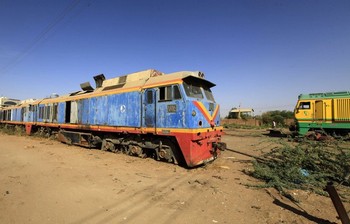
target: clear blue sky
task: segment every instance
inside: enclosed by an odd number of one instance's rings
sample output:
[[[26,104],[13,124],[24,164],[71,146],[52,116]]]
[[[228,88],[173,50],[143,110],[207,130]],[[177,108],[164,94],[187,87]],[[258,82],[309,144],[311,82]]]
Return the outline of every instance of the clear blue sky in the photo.
[[[79,0],[1,0],[0,5],[0,95],[19,99],[48,97],[51,93],[66,94],[80,89],[80,83],[89,81],[93,84],[92,76],[102,73],[108,78],[152,68],[167,73],[185,70],[199,70],[204,72],[209,80],[217,84],[213,89],[216,99],[221,105],[221,114],[225,116],[228,110],[237,106],[254,108],[257,114],[269,110],[283,109],[292,110],[300,93],[350,90],[350,0],[234,0],[228,1],[212,0],[146,0]]]

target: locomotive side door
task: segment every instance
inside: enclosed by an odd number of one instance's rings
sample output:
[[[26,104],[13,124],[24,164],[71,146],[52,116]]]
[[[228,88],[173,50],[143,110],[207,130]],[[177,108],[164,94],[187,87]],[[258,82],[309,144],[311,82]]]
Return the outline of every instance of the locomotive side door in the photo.
[[[148,89],[144,91],[143,96],[143,107],[142,126],[145,127],[150,128],[154,128],[154,133],[156,130],[156,93],[155,89]]]
[[[323,110],[323,101],[321,100],[317,101],[315,103],[315,118],[316,122],[320,122],[322,121],[324,117]]]

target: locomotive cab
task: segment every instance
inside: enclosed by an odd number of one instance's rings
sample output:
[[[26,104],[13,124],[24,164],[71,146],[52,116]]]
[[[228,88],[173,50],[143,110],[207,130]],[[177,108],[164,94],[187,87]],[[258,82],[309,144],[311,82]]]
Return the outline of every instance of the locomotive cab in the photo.
[[[294,112],[296,123],[296,127],[299,134],[304,135],[306,134],[309,129],[307,125],[306,127],[304,124],[307,120],[308,122],[313,115],[312,112],[312,103],[308,100],[306,101],[298,101],[298,102],[294,110]]]
[[[184,78],[181,86],[185,97],[185,108],[186,106],[184,121],[188,134],[182,136],[178,136],[177,139],[180,145],[191,145],[188,150],[183,151],[186,161],[193,166],[215,159],[218,153],[218,149],[223,150],[226,148],[225,144],[221,142],[221,138],[223,129],[220,125],[220,119],[219,106],[215,101],[211,88],[216,85],[200,77],[198,78],[194,76],[189,76]],[[208,158],[205,160],[202,158]]]
[[[188,104],[188,108],[187,112],[189,124],[188,122],[187,125],[188,128],[213,128],[220,125],[219,105],[216,103],[210,88],[216,85],[206,80],[201,79],[197,79],[193,77],[186,77],[183,82],[183,87],[185,91],[186,97]]]
[[[224,149],[225,145],[221,142],[221,138],[223,129],[220,125],[219,105],[217,104],[210,89],[216,85],[204,79],[203,73],[199,72],[179,72],[166,75],[153,80],[160,84],[144,90],[143,109],[144,114],[143,119],[143,125],[148,133],[153,133],[157,135],[173,136],[182,152],[185,161],[188,166],[192,167],[215,159],[220,149]]]

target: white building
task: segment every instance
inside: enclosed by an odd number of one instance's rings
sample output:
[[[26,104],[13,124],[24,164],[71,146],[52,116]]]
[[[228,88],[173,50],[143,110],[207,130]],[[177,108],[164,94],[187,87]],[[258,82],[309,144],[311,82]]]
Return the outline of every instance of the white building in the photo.
[[[16,99],[13,99],[5,97],[0,97],[0,107],[4,107],[16,105],[20,103],[20,100]]]

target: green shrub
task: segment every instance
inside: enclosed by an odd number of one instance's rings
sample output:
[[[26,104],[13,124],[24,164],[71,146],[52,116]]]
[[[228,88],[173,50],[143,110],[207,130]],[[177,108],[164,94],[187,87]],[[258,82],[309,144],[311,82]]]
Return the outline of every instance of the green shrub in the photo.
[[[330,181],[347,186],[350,186],[349,180],[347,177],[350,171],[350,149],[340,146],[340,141],[331,145],[321,142],[304,141],[294,147],[286,144],[279,148],[277,148],[268,153],[262,155],[260,158],[253,162],[254,171],[248,173],[248,174],[265,182],[265,187],[273,187],[285,194],[284,189],[302,189],[311,191],[322,194],[322,190],[325,186]]]

